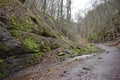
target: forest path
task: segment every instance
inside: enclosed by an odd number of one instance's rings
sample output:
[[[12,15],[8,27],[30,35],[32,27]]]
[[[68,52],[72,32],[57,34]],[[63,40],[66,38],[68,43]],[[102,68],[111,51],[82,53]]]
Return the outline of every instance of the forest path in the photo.
[[[86,58],[88,59],[80,60],[76,60],[69,63],[61,66],[57,68],[52,69],[48,72],[43,72],[43,74],[39,74],[39,72],[35,74],[33,74],[21,75],[11,79],[12,80],[120,80],[120,50],[118,48],[110,46],[106,46],[102,44],[98,44],[100,45],[96,45],[103,49],[105,49],[105,52],[100,54],[98,54],[92,57]]]

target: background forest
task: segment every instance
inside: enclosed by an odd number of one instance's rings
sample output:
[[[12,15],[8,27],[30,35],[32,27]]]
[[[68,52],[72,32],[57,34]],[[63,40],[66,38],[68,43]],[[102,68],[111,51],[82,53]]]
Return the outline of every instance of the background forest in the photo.
[[[59,32],[60,31],[61,31],[69,38],[73,39],[73,35],[74,36],[78,35],[77,36],[89,39],[90,41],[97,42],[103,42],[113,40],[115,40],[117,36],[119,36],[120,29],[119,20],[119,4],[120,2],[117,0],[95,0],[90,3],[91,5],[92,3],[92,10],[88,10],[87,12],[83,12],[80,10],[75,14],[76,16],[75,20],[72,15],[71,17],[72,7],[72,1],[70,0],[35,0],[37,1],[30,0],[32,1],[28,0],[28,1],[26,0],[25,5],[29,8],[37,8],[39,10],[44,11],[42,12],[48,14],[52,17],[57,21],[59,22],[60,26]],[[84,16],[80,14],[84,13]]]

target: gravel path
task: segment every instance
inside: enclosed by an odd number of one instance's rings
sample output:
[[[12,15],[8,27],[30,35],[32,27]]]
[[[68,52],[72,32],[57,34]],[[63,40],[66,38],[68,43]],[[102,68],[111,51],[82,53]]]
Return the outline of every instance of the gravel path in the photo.
[[[33,73],[35,74],[30,74],[15,76],[16,77],[9,79],[12,80],[120,80],[120,51],[119,49],[115,47],[111,47],[100,44],[101,45],[96,45],[102,48],[103,49],[105,49],[105,52],[104,53],[100,53],[94,56],[90,57],[86,59],[80,59],[72,61],[66,64],[61,65],[47,71],[40,73],[42,72]]]

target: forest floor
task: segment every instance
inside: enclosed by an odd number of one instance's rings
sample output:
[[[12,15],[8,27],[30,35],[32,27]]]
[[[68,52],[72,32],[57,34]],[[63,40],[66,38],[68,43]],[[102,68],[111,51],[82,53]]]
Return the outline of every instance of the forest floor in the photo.
[[[102,44],[98,44],[100,45],[96,45],[105,50],[103,53],[97,53],[93,56],[83,59],[79,58],[81,59],[75,59],[68,62],[65,62],[58,66],[53,68],[47,69],[47,72],[46,70],[41,72],[39,69],[40,67],[40,65],[36,66],[38,67],[33,67],[29,69],[25,70],[13,77],[13,76],[7,80],[120,80],[120,49],[117,48],[112,46],[107,46]]]

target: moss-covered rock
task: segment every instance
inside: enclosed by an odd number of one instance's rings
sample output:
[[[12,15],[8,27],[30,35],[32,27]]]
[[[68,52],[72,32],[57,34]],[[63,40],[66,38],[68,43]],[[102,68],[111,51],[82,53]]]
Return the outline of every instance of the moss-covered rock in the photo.
[[[39,48],[35,41],[29,38],[25,38],[27,39],[23,40],[23,44],[30,52],[35,53],[39,52]]]
[[[10,27],[7,29],[12,30],[17,30],[28,31],[32,31],[32,27],[34,27],[34,25],[32,23],[30,18],[22,18],[18,17],[14,17],[9,20],[10,21],[9,24],[10,22]]]

